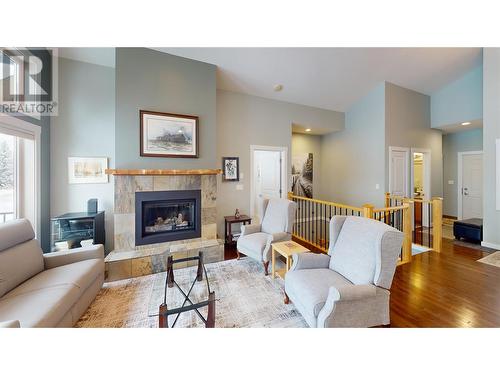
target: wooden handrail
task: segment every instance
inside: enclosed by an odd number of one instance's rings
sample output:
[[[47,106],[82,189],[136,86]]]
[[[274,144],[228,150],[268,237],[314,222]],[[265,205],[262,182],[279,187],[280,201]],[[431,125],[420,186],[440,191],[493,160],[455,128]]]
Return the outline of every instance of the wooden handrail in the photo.
[[[292,193],[288,193],[288,198],[289,200],[293,200],[293,199],[306,201],[333,206],[359,212],[363,212],[363,208],[339,203],[321,200],[299,196],[293,195]]]

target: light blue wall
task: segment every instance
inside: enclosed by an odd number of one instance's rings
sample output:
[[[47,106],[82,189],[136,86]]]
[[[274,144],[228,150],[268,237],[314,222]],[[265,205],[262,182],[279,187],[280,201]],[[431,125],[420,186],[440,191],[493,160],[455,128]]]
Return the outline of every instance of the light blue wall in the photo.
[[[451,216],[457,216],[458,208],[457,196],[458,176],[458,152],[475,151],[479,151],[483,149],[483,133],[482,129],[475,129],[456,133],[446,134],[442,136],[443,150],[443,214]],[[448,181],[453,181],[453,184],[448,184]]]
[[[384,202],[385,158],[385,83],[381,83],[349,109],[345,114],[345,130],[323,136],[321,147],[323,198],[329,200],[359,206],[365,203],[375,204],[380,207]],[[379,189],[375,189],[378,183]]]
[[[482,65],[475,68],[460,78],[431,95],[431,126],[435,128],[467,121],[482,119],[483,115],[483,70]]]
[[[220,167],[216,157],[216,66],[144,48],[116,48],[116,123],[115,134],[116,168],[196,169]],[[139,113],[140,109],[154,111],[199,116],[199,158],[176,158],[140,157],[139,124]]]

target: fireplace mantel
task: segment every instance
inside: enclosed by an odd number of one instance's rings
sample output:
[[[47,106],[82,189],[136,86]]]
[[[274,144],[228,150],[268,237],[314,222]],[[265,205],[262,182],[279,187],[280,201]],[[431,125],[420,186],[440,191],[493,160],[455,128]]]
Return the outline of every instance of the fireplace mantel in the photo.
[[[143,176],[147,175],[152,176],[180,175],[215,175],[223,173],[221,169],[198,169],[188,170],[148,169],[106,169],[105,173],[109,175],[122,176]]]

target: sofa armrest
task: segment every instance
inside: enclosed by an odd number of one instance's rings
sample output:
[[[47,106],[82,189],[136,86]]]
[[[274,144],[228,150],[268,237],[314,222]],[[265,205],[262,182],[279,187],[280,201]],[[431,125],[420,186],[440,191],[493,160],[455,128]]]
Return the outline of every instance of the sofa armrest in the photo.
[[[1,321],[0,324],[0,328],[20,328],[20,322],[17,320],[11,320],[9,321]]]
[[[250,224],[248,225],[242,225],[241,228],[241,236],[249,235],[249,234],[261,232],[261,225],[259,224]]]
[[[45,269],[49,269],[73,263],[85,260],[94,259],[104,259],[104,249],[103,245],[93,245],[85,247],[67,250],[44,254],[44,259]]]
[[[335,287],[330,287],[328,299],[332,298],[334,302],[339,301],[351,301],[374,297],[376,296],[377,287],[374,285],[347,285],[343,286]]]
[[[328,268],[330,261],[330,256],[325,254],[305,253],[292,254],[292,265],[290,271],[298,270],[303,269],[313,269]]]

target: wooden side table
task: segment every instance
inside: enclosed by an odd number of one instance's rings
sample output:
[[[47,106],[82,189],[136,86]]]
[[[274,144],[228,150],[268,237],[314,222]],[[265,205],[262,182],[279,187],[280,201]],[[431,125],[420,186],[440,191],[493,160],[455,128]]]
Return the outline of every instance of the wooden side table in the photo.
[[[272,278],[274,279],[276,275],[283,279],[287,271],[291,268],[292,262],[292,256],[293,254],[309,252],[309,250],[301,245],[293,241],[283,241],[283,242],[272,243]],[[275,263],[276,253],[277,253],[285,257],[286,261],[286,266],[284,269],[276,270],[275,267]]]
[[[249,216],[245,215],[241,215],[241,216],[237,218],[233,216],[226,216],[224,217],[225,221],[225,243],[228,244],[233,244],[237,241],[234,240],[239,236],[239,233],[233,233],[232,230],[232,224],[240,223],[245,224],[251,224],[252,219]]]

